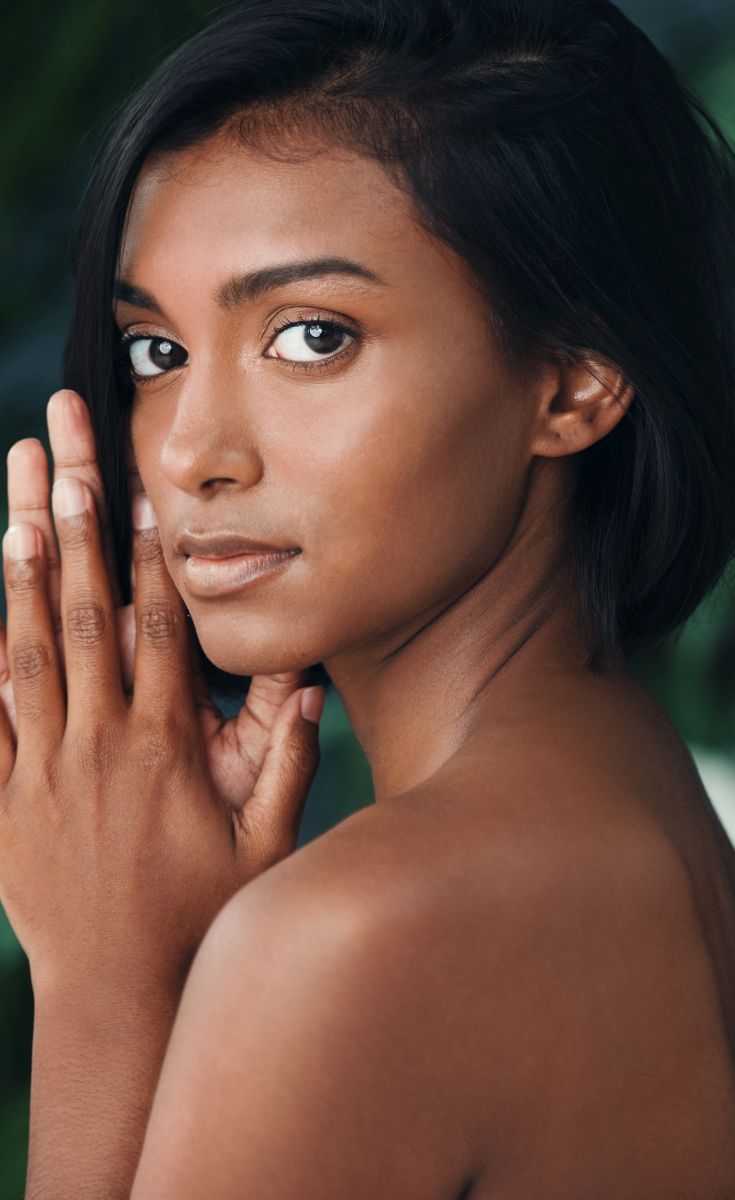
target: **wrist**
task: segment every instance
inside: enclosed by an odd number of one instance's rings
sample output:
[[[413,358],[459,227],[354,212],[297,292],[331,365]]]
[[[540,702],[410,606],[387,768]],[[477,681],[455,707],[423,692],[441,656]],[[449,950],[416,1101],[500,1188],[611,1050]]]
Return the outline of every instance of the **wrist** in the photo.
[[[137,960],[128,964],[117,958],[111,965],[99,956],[74,959],[70,957],[66,962],[50,967],[31,960],[30,973],[35,1006],[60,1014],[69,1009],[105,1012],[110,1008],[124,1007],[138,1011],[166,1011],[179,1005],[186,977],[185,971],[176,978],[154,966]]]
[[[135,984],[96,979],[92,970],[86,979],[36,981],[35,996],[27,1190],[27,1200],[95,1200],[102,1194],[116,1200],[129,1196],[157,1083],[177,1009],[173,993]]]
[[[96,1037],[105,1039],[112,1029],[118,1045],[123,1038],[135,1040],[155,1038],[159,1032],[167,1036],[173,1024],[181,995],[181,988],[162,984],[158,981],[140,976],[126,980],[113,979],[97,974],[93,968],[86,972],[39,978],[31,974],[34,997],[34,1023],[37,1034],[49,1027],[71,1033],[77,1028],[87,1044]]]

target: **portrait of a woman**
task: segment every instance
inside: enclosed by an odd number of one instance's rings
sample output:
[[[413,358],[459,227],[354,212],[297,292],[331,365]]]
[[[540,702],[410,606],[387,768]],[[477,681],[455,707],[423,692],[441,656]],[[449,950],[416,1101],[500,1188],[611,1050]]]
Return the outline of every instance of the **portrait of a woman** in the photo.
[[[0,703],[0,899],[29,961],[35,1002],[27,1200],[726,1200],[735,1198],[735,853],[676,725],[630,667],[630,656],[682,624],[723,576],[735,550],[735,156],[723,130],[644,32],[610,0],[240,0],[166,55],[117,112],[91,168],[74,238],[74,294],[61,387],[47,404],[51,463],[37,439],[17,441],[8,458],[9,523],[3,557],[7,610]],[[319,716],[328,690],[336,690],[369,763],[376,801],[297,849],[299,821],[319,759]],[[212,696],[213,679],[249,679],[243,708],[226,718]]]

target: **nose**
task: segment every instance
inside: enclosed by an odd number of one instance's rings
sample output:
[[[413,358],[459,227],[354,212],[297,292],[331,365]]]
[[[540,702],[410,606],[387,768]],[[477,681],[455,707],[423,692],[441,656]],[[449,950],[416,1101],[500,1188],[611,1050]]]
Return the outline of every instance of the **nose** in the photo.
[[[224,489],[251,488],[263,475],[262,458],[245,426],[242,400],[224,399],[222,382],[209,393],[219,397],[209,403],[198,386],[196,396],[192,396],[192,381],[179,394],[173,421],[167,432],[160,449],[160,468],[172,485],[192,495],[212,494]]]

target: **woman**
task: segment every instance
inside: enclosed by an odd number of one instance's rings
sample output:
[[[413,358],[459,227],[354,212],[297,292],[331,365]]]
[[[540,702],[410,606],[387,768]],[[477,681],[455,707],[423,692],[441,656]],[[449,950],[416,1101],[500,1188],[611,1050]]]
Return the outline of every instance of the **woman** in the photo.
[[[732,151],[714,123],[641,31],[605,0],[316,0],[301,9],[279,0],[232,5],[158,67],[118,116],[95,165],[79,223],[74,310],[62,389],[47,413],[56,473],[51,521],[44,452],[26,439],[11,451],[6,709],[2,732],[2,899],[30,961],[36,997],[28,1197],[236,1198],[513,1198],[731,1200],[735,1192],[735,857],[679,734],[627,665],[628,656],[682,623],[720,577],[735,547]],[[376,802],[292,854],[303,800],[317,762],[316,724],[299,718],[304,683],[334,685],[371,764]],[[208,663],[251,684],[241,715],[224,724],[190,652],[187,613]],[[135,597],[129,606],[125,452],[134,482]]]

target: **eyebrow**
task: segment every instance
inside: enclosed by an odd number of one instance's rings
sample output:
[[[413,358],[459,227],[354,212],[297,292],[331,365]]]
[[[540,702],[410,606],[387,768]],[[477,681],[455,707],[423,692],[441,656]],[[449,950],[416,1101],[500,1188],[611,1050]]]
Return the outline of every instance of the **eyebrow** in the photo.
[[[226,311],[231,310],[243,304],[252,303],[270,291],[300,280],[332,275],[342,275],[361,278],[382,286],[389,286],[386,280],[367,267],[355,261],[339,257],[324,258],[290,262],[264,267],[246,274],[231,277],[217,288],[214,298],[218,306]],[[154,296],[149,292],[118,277],[113,284],[113,298],[165,315]]]

